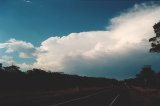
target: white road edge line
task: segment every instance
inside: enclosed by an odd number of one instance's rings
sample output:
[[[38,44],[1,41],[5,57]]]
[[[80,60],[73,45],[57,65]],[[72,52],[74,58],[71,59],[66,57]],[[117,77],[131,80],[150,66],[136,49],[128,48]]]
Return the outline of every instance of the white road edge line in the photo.
[[[98,94],[102,92],[103,92],[105,91],[101,91],[97,92],[93,94],[82,97],[70,100],[63,102],[52,105],[50,106],[57,106],[62,105],[67,103],[72,102],[83,99],[85,99]]]
[[[110,104],[109,106],[112,106],[114,104],[112,103],[116,103],[115,102],[120,95],[118,94],[113,100]]]

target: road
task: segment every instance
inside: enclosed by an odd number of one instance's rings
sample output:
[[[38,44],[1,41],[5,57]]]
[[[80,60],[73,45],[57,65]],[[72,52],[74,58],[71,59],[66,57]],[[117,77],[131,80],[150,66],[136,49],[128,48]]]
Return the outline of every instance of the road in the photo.
[[[32,98],[26,100],[21,98],[22,97],[15,98],[14,96],[10,101],[8,97],[4,100],[3,101],[1,97],[0,104],[0,106],[133,106],[132,103],[131,98],[128,92],[128,88],[116,87],[110,87],[112,88],[108,88],[101,90],[100,90],[93,92],[87,93],[89,92],[84,93],[80,93],[80,94],[64,96],[60,97],[50,96],[41,96],[35,99],[30,99]],[[17,100],[19,101],[15,101],[14,98]]]
[[[52,106],[133,106],[132,102],[127,89],[125,88],[121,89],[123,88],[116,89],[118,88],[114,89],[112,89],[108,90],[108,89],[101,91],[95,93],[90,95],[75,99],[67,101],[66,101],[59,103],[51,105]]]

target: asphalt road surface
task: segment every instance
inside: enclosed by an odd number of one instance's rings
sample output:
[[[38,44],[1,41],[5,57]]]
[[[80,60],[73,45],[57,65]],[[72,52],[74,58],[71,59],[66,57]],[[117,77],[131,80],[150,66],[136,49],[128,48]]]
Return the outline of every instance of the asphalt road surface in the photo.
[[[74,99],[51,105],[52,106],[133,106],[130,96],[127,89],[125,88],[121,89],[123,88],[117,88],[115,89],[109,89],[111,90],[106,89],[102,91],[97,92],[90,95],[75,99]]]
[[[46,96],[39,97],[36,99],[25,100],[20,97],[19,97],[15,99],[19,101],[15,101],[13,96],[10,101],[9,98],[4,99],[0,98],[0,106],[133,106],[131,99],[131,98],[128,92],[128,88],[116,87],[110,87],[112,88],[108,88],[101,90],[99,90],[94,92],[86,93],[82,93],[77,96],[78,95],[71,95],[65,96],[58,98],[53,96],[49,96],[45,97]]]

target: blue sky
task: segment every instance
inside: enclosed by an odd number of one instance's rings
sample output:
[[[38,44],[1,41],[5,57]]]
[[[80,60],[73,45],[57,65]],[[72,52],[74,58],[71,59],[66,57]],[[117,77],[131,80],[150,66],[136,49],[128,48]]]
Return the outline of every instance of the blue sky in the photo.
[[[104,30],[108,23],[109,23],[109,19],[119,14],[124,11],[128,8],[132,7],[135,3],[140,3],[145,1],[141,0],[119,0],[121,1],[113,0],[30,0],[30,2],[26,2],[25,0],[0,0],[0,33],[1,37],[0,42],[2,42],[11,38],[15,38],[21,40],[25,40],[33,43],[34,44],[39,46],[41,41],[51,36],[59,36],[66,35],[73,32],[93,31],[100,30]]]
[[[154,35],[152,26],[160,19],[159,14],[159,1],[141,0],[0,0],[0,61],[6,65],[14,64],[19,65],[22,69],[26,70],[34,67],[39,68],[43,68],[47,70],[58,71],[63,71],[66,73],[83,75],[108,77],[121,79],[125,78],[132,77],[140,70],[143,65],[149,64],[153,65],[153,69],[160,70],[157,63],[159,60],[159,55],[149,53],[149,47],[148,38]]]

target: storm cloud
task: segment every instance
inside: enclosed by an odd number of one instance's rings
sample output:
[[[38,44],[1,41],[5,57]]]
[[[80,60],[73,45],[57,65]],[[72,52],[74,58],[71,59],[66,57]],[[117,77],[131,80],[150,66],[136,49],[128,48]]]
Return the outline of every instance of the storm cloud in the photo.
[[[112,18],[109,25],[107,25],[106,29],[102,31],[93,31],[74,33],[61,37],[56,36],[50,37],[42,42],[39,47],[35,47],[29,43],[25,43],[23,49],[19,49],[22,45],[17,47],[16,49],[14,45],[10,46],[11,42],[15,42],[15,39],[10,40],[9,42],[4,44],[0,43],[0,48],[7,48],[6,52],[18,51],[21,58],[34,57],[36,61],[31,65],[36,68],[41,68],[46,70],[57,71],[73,74],[76,74],[92,76],[99,76],[119,78],[119,79],[124,78],[133,77],[140,69],[143,65],[150,64],[157,68],[160,58],[158,54],[153,54],[149,53],[150,44],[147,40],[151,37],[154,36],[154,32],[152,26],[160,20],[160,6],[152,4],[142,4],[140,5],[136,5],[132,8],[127,10]],[[24,51],[27,50],[27,52]]]
[[[154,35],[152,26],[160,20],[160,6],[154,5],[140,4],[142,5],[135,5],[134,8],[128,10],[115,17],[110,20],[110,25],[106,27],[106,31],[92,31],[88,32],[72,33],[66,36],[60,37],[51,37],[42,42],[40,47],[38,48],[37,61],[34,65],[35,67],[39,67],[50,70],[57,71],[62,71],[67,73],[71,73],[84,75],[99,76],[111,76],[116,77],[116,74],[120,74],[122,78],[125,77],[133,76],[133,71],[135,71],[139,68],[146,64],[152,64],[156,61],[160,60],[154,57],[158,55],[153,55],[149,53],[150,43],[149,45],[148,39]],[[129,74],[124,74],[127,72]]]

